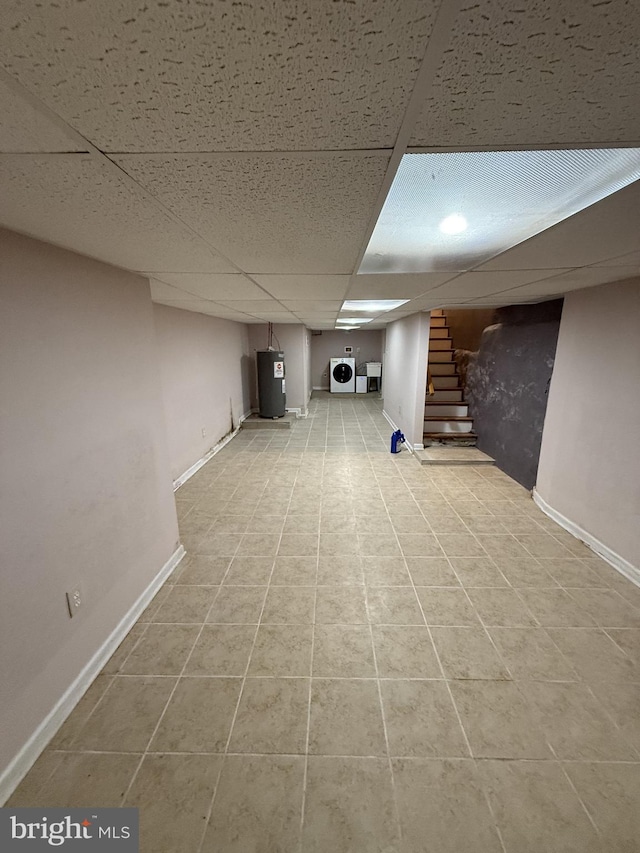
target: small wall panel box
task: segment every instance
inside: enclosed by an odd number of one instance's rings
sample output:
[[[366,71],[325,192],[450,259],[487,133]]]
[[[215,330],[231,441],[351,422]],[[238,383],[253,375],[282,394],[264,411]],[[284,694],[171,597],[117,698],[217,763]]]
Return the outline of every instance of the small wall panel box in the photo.
[[[382,366],[380,362],[367,362],[366,365],[367,373],[367,377],[381,377],[381,368]]]
[[[353,350],[353,347],[351,346],[346,346],[344,349],[345,354],[347,354],[351,355]]]
[[[367,376],[356,376],[356,393],[367,393]]]

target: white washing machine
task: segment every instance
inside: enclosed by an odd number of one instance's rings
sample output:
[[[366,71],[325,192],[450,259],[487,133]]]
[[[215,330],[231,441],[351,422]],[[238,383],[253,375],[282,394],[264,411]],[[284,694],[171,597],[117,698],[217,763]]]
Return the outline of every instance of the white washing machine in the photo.
[[[330,389],[332,393],[339,392],[348,392],[355,393],[356,383],[355,358],[347,357],[343,358],[331,358],[330,365],[331,376],[330,379]]]

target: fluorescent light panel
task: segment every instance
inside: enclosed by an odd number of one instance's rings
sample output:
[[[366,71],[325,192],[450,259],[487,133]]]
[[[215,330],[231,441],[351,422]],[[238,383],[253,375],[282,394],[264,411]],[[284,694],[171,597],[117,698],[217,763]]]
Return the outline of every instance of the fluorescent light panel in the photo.
[[[383,299],[379,300],[346,300],[343,304],[341,310],[346,311],[363,312],[373,314],[380,314],[394,309],[408,302],[408,299],[400,299],[396,300],[388,299]]]
[[[604,198],[640,178],[640,148],[617,148],[611,149],[476,152],[410,154],[404,155],[370,240],[358,273],[406,273],[470,269]]]

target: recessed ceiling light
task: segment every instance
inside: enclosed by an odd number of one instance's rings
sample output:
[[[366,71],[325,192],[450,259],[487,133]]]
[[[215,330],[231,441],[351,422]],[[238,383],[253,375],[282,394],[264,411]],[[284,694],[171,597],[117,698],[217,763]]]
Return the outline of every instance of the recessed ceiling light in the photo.
[[[466,230],[468,223],[464,216],[457,214],[453,214],[448,216],[440,222],[439,229],[442,233],[450,235],[456,235]]]
[[[359,326],[351,325],[341,325],[336,327],[337,330],[341,330],[345,331],[354,330],[359,328]]]
[[[343,303],[341,311],[359,311],[376,314],[388,311],[407,303],[410,300],[404,299],[395,300],[389,299],[384,299],[380,300],[347,300]]]
[[[363,324],[371,322],[373,318],[357,317],[339,317],[336,322],[338,323],[357,324]]]
[[[640,179],[640,148],[432,153],[404,154],[357,273],[415,273],[435,271],[469,270]]]

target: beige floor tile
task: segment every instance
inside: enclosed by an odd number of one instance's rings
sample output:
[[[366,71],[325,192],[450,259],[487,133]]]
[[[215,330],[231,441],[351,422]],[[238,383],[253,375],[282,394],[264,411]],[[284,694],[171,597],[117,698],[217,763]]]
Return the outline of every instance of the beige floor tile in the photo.
[[[229,745],[229,752],[250,753],[276,753],[299,754],[305,752],[309,701],[309,678],[255,678],[246,678]]]
[[[317,755],[386,755],[386,747],[377,682],[373,680],[356,680],[342,679],[334,680],[313,678],[312,685],[309,741],[309,753]]]
[[[368,535],[358,534],[357,537],[359,553],[364,557],[375,556],[402,556],[396,535]]]
[[[402,853],[424,853],[432,850],[438,853],[461,853],[466,850],[481,853],[502,853],[502,849],[474,761],[466,759],[394,759],[392,763],[402,837]]]
[[[400,850],[400,837],[394,808],[391,775],[387,759],[375,758],[342,758],[309,756],[302,848],[303,853],[393,853]]]
[[[451,757],[468,756],[468,749],[446,683],[442,681],[428,680],[382,680],[381,685],[384,716],[391,755],[401,757]]]
[[[356,555],[348,556],[320,556],[318,562],[317,581],[318,585],[360,585],[364,583],[363,564],[362,558]]]
[[[187,549],[195,554],[222,557],[226,556],[233,557],[236,552],[244,534],[226,533],[217,533],[210,531],[201,537],[193,547]]]
[[[543,567],[554,579],[557,583],[564,587],[587,588],[606,588],[608,584],[601,575],[589,567],[587,563],[577,558],[573,557],[568,559],[541,559],[540,562]]]
[[[61,761],[65,753],[47,749],[37,759],[29,771],[13,792],[4,805],[8,808],[21,808],[36,807],[39,803],[38,795]]]
[[[356,533],[366,536],[387,535],[385,536],[394,535],[394,529],[386,512],[376,515],[355,515],[355,525]]]
[[[325,542],[327,542],[332,534],[339,530],[340,534],[355,539],[357,535],[356,520],[355,515],[345,516],[341,517],[324,512],[320,519],[320,535],[326,537]]]
[[[196,640],[200,629],[200,625],[180,624],[150,624],[142,637],[121,668],[122,674],[137,675],[179,675]]]
[[[248,533],[243,536],[239,544],[236,556],[260,556],[262,557],[275,556],[278,546],[280,538],[280,534],[256,534]]]
[[[548,742],[560,759],[579,760],[635,760],[638,756],[623,737],[601,704],[591,693],[586,685],[580,683],[522,682],[521,688],[536,716]]]
[[[478,534],[477,539],[491,558],[504,558],[509,559],[530,557],[529,553],[519,541],[511,534],[504,535],[488,534]]]
[[[111,684],[113,679],[111,675],[100,674],[92,683],[48,744],[48,749],[54,750],[59,749],[68,749],[104,695],[107,689]]]
[[[392,527],[398,535],[406,534],[433,535],[433,531],[430,524],[423,518],[416,515],[401,517],[395,516],[393,522]]]
[[[536,717],[514,682],[502,681],[452,681],[450,685],[455,703],[459,713],[474,756],[482,758],[529,759],[548,759],[552,756]]]
[[[141,754],[112,754],[80,753],[73,752],[63,754],[55,770],[39,790],[37,796],[37,801],[30,805],[45,808],[96,807],[101,808],[122,806],[123,798],[140,762]]]
[[[640,666],[630,658],[600,629],[595,628],[573,629],[549,628],[548,633],[578,674],[588,681],[600,681],[613,683],[622,682],[640,682]]]
[[[283,535],[315,534],[317,538],[319,532],[319,514],[311,514],[307,515],[299,514],[293,517],[288,515],[284,524]]]
[[[315,629],[314,638],[313,667],[313,675],[317,677],[345,677],[375,677],[376,673],[370,627],[366,625],[326,625],[318,624]]]
[[[582,609],[578,604],[564,589],[518,589],[518,595],[543,627],[594,627],[595,623],[591,616]]]
[[[424,625],[424,619],[413,587],[367,587],[367,607],[371,624]]]
[[[590,589],[570,589],[569,594],[577,603],[579,607],[588,613],[600,627],[623,628],[640,628],[640,610],[628,602],[616,590]]]
[[[564,657],[544,628],[534,628],[502,627],[494,626],[487,629],[515,680],[568,681],[578,680],[579,676]]]
[[[313,622],[315,599],[315,587],[279,587],[271,585],[269,589],[261,619],[261,623],[280,624],[300,624],[307,625]]]
[[[277,552],[278,556],[314,556],[318,555],[319,539],[319,534],[291,533],[286,533],[281,536],[279,547]]]
[[[517,539],[526,549],[532,556],[540,558],[567,558],[571,556],[571,552],[554,537],[546,533],[541,532],[534,534],[515,534]]]
[[[187,558],[182,572],[179,577],[179,583],[186,585],[219,585],[223,580],[231,561],[231,557],[210,557],[199,555],[192,555]]]
[[[185,668],[184,674],[195,676],[244,676],[248,662],[256,632],[255,625],[213,624],[204,626]]]
[[[150,750],[156,752],[205,752],[216,753],[224,751],[235,711],[242,682],[240,678],[213,678],[190,677],[181,679],[173,695],[150,746]]]
[[[405,559],[413,582],[416,586],[426,586],[455,587],[460,585],[458,578],[453,570],[449,561],[444,557],[409,557]]]
[[[449,507],[445,506],[444,508],[434,509],[423,509],[423,513],[434,533],[443,534],[443,533],[468,535],[469,529],[463,520]]]
[[[623,651],[633,659],[636,663],[640,663],[640,629],[612,628],[605,631]]]
[[[442,678],[441,670],[427,627],[420,626],[373,625],[372,630],[378,671],[380,678]]]
[[[155,595],[138,619],[138,623],[148,623],[166,600],[173,586],[165,583]]]
[[[494,557],[495,563],[507,580],[513,587],[522,588],[538,587],[549,588],[557,587],[557,583],[551,575],[543,566],[541,561],[531,556],[514,558]]]
[[[279,536],[282,532],[284,527],[284,515],[254,515],[251,519],[247,531],[256,534],[261,533],[275,535]]]
[[[610,717],[614,720],[626,742],[630,744],[640,757],[640,716],[638,712],[640,708],[640,684],[617,682],[614,687],[610,683],[602,682],[590,682],[589,686]]]
[[[207,622],[212,623],[235,623],[254,624],[258,623],[267,591],[267,586],[257,586],[253,587],[245,586],[222,586],[208,615]]]
[[[417,587],[416,590],[428,625],[435,626],[456,626],[479,625],[479,618],[464,590],[460,588],[447,589],[441,588]]]
[[[558,763],[551,761],[493,761],[483,760],[478,762],[478,768],[490,801],[493,812],[508,853],[539,853],[543,850],[567,853],[600,853],[601,849],[597,834]]]
[[[333,624],[362,624],[368,622],[364,586],[351,586],[335,587],[318,586],[317,591],[315,619],[316,623]]]
[[[309,676],[311,672],[311,661],[313,625],[267,625],[263,624],[259,627],[251,657],[248,674],[254,676]]]
[[[73,748],[77,750],[93,750],[107,752],[143,752],[147,746],[176,682],[176,678],[141,676],[116,676],[100,702],[73,741]]]
[[[140,853],[190,853],[198,849],[222,764],[222,756],[210,755],[183,755],[149,754],[145,757],[124,805],[138,808],[140,816]]]
[[[219,587],[211,586],[198,586],[174,585],[170,590],[169,595],[150,620],[156,623],[203,623],[213,602],[216,597]]]
[[[638,848],[638,840],[640,836],[640,812],[638,791],[640,791],[640,764],[574,763],[565,763],[564,767],[597,827],[602,837],[602,849],[608,853],[634,853]]]
[[[357,555],[359,554],[357,533],[329,533],[321,532],[319,539],[319,552],[320,556],[340,556]]]
[[[489,679],[494,680],[509,679],[510,675],[494,646],[483,628],[474,626],[470,627],[433,627],[431,631],[434,643],[446,677],[452,679]]]
[[[244,533],[250,522],[248,515],[235,515],[223,514],[216,517],[210,529],[214,534],[225,533]]]
[[[510,531],[502,524],[501,520],[494,516],[481,515],[479,516],[471,516],[466,518],[465,522],[470,532],[476,534],[480,533],[485,534],[499,534],[504,535]]]
[[[438,541],[444,552],[449,557],[481,557],[486,556],[486,552],[476,537],[472,535],[456,534],[444,534],[436,531]]]
[[[451,557],[450,562],[459,582],[466,587],[509,587],[508,581],[492,560],[486,557]]]
[[[317,580],[317,569],[318,559],[315,557],[276,557],[271,580],[272,585],[292,586],[296,585],[303,586],[315,585]]]
[[[304,776],[304,758],[294,756],[243,756],[235,755],[226,757],[201,853],[247,853],[251,851],[295,851],[299,849]]]
[[[536,626],[536,620],[532,614],[519,597],[515,590],[503,588],[468,588],[468,594],[483,623],[488,626]]]
[[[234,557],[224,580],[225,585],[235,586],[240,585],[254,586],[267,585],[269,582],[274,562],[274,557],[254,557],[241,556]]]
[[[365,583],[370,586],[411,586],[412,582],[408,572],[405,560],[401,557],[381,557],[369,556],[363,559],[363,566]]]
[[[129,632],[108,661],[103,668],[101,672],[102,675],[116,674],[121,671],[122,666],[140,638],[147,628],[147,623],[138,622],[132,626]]]
[[[443,551],[440,543],[437,537],[433,534],[401,533],[398,538],[402,552],[405,557],[429,557],[427,556],[439,557],[443,557]]]

